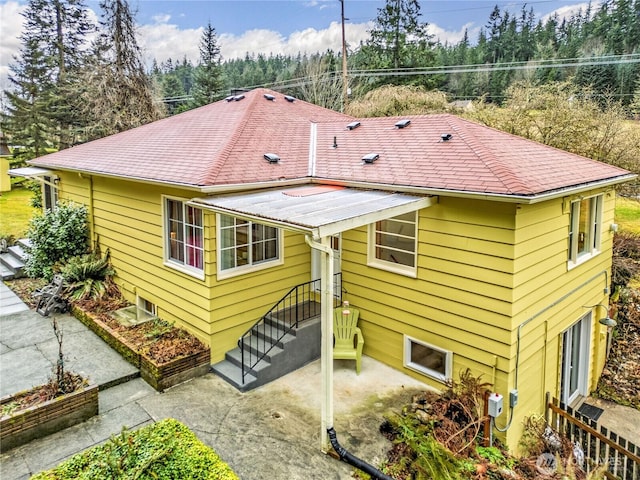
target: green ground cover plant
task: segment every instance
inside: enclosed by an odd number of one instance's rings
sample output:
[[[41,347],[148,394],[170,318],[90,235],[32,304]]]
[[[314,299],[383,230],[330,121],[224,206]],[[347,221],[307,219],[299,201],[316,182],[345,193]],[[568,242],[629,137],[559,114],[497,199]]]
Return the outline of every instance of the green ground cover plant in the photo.
[[[215,451],[202,443],[186,426],[174,419],[166,419],[136,431],[123,430],[119,435],[115,435],[107,442],[75,455],[52,469],[32,476],[32,480],[76,480],[113,479],[166,480],[174,479],[211,480],[239,480],[239,478],[226,463],[222,461]]]

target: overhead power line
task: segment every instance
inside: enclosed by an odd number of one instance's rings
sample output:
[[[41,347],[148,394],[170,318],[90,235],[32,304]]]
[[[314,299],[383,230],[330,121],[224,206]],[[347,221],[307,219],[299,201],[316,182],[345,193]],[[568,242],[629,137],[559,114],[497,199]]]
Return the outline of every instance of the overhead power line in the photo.
[[[591,57],[581,57],[557,59],[505,62],[462,65],[389,69],[364,69],[348,70],[348,77],[368,77],[407,76],[454,74],[467,73],[477,73],[495,71],[514,71],[558,68],[558,69],[605,65],[635,64],[640,62],[640,54],[625,54],[621,55],[606,55]],[[249,89],[264,87],[279,90],[304,86],[317,81],[328,81],[341,73],[336,70],[311,77],[301,77],[280,81],[243,87]],[[172,97],[162,100],[166,103],[174,101],[181,101],[184,97]],[[184,101],[192,97],[185,95]]]

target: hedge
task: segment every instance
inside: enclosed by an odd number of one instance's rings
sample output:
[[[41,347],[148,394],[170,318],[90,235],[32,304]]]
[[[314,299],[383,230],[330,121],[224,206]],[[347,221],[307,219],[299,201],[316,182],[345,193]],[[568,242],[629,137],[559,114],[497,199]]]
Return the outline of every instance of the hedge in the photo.
[[[177,479],[228,480],[240,480],[231,469],[212,449],[202,443],[186,426],[174,419],[166,419],[135,431],[123,430],[121,434],[113,436],[104,444],[95,446],[68,459],[52,469],[35,475],[31,480],[60,480],[81,479],[92,480],[102,478],[118,479],[163,480]]]

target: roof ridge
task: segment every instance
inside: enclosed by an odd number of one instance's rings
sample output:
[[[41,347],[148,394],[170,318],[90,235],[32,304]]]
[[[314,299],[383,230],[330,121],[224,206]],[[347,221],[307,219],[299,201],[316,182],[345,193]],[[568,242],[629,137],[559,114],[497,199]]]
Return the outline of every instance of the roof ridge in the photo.
[[[245,107],[245,111],[237,124],[237,127],[232,130],[232,135],[230,135],[224,145],[220,150],[218,157],[218,161],[212,162],[209,166],[203,173],[202,178],[209,183],[215,183],[215,179],[222,170],[226,162],[250,121],[251,116],[257,103],[257,99],[262,96],[252,95],[247,96],[245,93],[253,93],[259,90],[267,90],[265,89],[256,89],[241,94],[243,98],[239,101],[234,96],[232,100],[224,99],[219,101],[228,103],[246,100],[249,106]]]

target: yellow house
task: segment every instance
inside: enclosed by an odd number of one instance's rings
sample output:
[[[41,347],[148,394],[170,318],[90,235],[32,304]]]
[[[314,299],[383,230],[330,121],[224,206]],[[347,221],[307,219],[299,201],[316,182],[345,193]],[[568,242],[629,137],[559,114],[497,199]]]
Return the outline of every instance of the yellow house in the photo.
[[[360,309],[360,324],[365,340],[363,353],[436,387],[468,367],[504,397],[503,412],[494,421],[512,448],[517,444],[524,416],[543,411],[545,391],[573,404],[594,388],[604,362],[607,328],[598,321],[607,316],[616,185],[634,178],[629,172],[448,115],[355,119],[269,90],[259,89],[121,133],[32,160],[31,175],[55,179],[58,198],[88,205],[92,243],[109,251],[122,293],[139,308],[185,327],[210,345],[213,370],[243,391],[254,388],[321,355],[321,320],[343,299]]]
[[[3,133],[0,130],[0,193],[10,191],[11,189],[11,184],[10,177],[8,173],[10,166],[11,152],[7,144]]]

